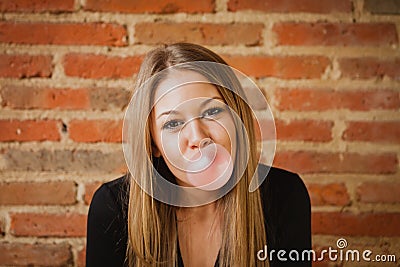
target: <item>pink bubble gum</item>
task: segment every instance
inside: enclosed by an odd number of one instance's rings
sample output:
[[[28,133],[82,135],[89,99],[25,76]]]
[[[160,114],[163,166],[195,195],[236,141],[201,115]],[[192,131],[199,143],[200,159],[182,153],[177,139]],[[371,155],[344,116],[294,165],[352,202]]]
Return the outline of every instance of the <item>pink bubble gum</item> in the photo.
[[[230,178],[233,171],[233,165],[231,156],[229,152],[222,146],[218,144],[213,143],[206,146],[202,148],[201,147],[200,156],[197,154],[192,158],[196,158],[188,164],[188,169],[187,178],[190,184],[200,189],[208,191],[216,190],[220,188],[226,184]]]

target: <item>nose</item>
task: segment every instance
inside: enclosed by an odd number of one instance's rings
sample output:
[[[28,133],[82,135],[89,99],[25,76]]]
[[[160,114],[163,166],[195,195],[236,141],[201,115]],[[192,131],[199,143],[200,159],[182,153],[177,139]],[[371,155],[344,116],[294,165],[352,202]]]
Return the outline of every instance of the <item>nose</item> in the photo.
[[[181,131],[182,136],[185,143],[189,148],[194,149],[202,147],[208,144],[211,140],[209,136],[208,131],[205,126],[201,121],[201,119],[197,118],[195,118],[185,124]]]

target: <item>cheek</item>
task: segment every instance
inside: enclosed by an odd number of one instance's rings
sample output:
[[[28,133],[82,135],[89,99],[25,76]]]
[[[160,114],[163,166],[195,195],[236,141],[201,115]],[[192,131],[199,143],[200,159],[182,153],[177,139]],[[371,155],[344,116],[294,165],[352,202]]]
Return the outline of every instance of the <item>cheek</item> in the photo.
[[[186,177],[186,173],[181,169],[184,169],[184,162],[183,160],[184,158],[182,154],[179,149],[177,135],[169,135],[167,134],[163,136],[162,141],[163,145],[162,146],[162,151],[161,153],[165,161],[168,168],[175,177],[184,182],[187,182]]]
[[[160,135],[159,141],[159,145],[161,153],[165,160],[177,164],[181,164],[182,156],[179,148],[178,141],[178,135],[176,134],[165,133],[165,134]]]
[[[233,121],[228,118],[224,119],[221,119],[217,122],[211,122],[209,125],[210,132],[210,136],[215,142],[220,144],[223,146],[232,154],[232,149],[234,150],[235,145],[236,141],[236,133]]]

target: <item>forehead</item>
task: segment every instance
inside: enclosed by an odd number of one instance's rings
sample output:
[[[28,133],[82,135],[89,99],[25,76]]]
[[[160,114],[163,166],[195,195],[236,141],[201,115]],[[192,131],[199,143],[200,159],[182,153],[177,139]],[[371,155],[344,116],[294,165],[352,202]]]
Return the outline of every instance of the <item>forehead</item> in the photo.
[[[154,97],[155,104],[154,107],[156,109],[161,106],[166,107],[173,107],[178,105],[188,100],[199,98],[212,98],[217,96],[222,97],[214,84],[210,83],[204,76],[196,72],[184,70],[185,71],[174,71],[168,74],[168,75],[159,85],[155,90]]]

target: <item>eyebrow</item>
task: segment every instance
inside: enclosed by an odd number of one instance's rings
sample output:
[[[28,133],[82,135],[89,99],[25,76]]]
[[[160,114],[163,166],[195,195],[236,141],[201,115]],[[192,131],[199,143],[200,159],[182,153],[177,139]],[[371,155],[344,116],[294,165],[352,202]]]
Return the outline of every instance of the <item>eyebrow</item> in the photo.
[[[199,105],[200,107],[201,108],[208,104],[210,102],[214,100],[214,99],[218,99],[223,100],[221,97],[217,96],[213,97],[204,101]],[[159,119],[162,116],[172,114],[176,114],[180,113],[174,110],[170,110],[168,111],[163,112],[155,119]]]

